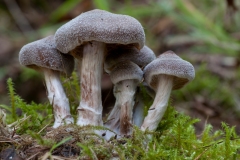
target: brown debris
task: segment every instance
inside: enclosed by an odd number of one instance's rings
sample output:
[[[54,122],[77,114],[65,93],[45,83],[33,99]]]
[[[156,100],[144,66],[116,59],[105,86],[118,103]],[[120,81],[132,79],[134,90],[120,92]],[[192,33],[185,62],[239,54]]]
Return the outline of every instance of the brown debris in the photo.
[[[5,149],[0,152],[0,158],[3,160],[11,160],[9,159],[14,160],[24,160],[18,156],[17,152],[14,147],[13,145],[11,148],[9,148]]]
[[[4,149],[0,152],[0,159],[7,159],[11,156],[17,160],[25,159],[29,160],[42,159],[46,158],[50,156],[54,159],[75,159],[82,155],[82,148],[77,144],[83,144],[88,143],[96,145],[101,145],[101,147],[105,147],[109,148],[109,151],[113,151],[110,149],[113,148],[114,143],[123,143],[123,140],[119,140],[113,139],[112,142],[107,142],[101,137],[94,133],[94,129],[90,126],[81,127],[74,125],[69,125],[67,126],[62,126],[56,129],[49,127],[45,133],[45,135],[40,135],[42,138],[44,143],[42,144],[28,135],[23,135],[19,136],[19,135],[12,138],[6,138],[1,137],[0,139],[9,140],[7,141],[0,141],[0,146],[3,146]],[[63,141],[63,140],[67,140],[57,147],[50,153],[51,146],[55,145]],[[98,159],[102,159],[107,158],[99,153],[94,153]],[[81,159],[90,159],[92,158],[86,157],[81,157]],[[111,156],[117,156],[115,155],[108,155]]]

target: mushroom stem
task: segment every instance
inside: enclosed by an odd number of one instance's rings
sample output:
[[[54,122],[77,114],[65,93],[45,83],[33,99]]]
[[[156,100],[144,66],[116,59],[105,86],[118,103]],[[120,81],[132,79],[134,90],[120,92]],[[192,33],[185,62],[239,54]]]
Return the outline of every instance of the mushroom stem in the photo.
[[[71,117],[69,102],[64,90],[62,84],[60,80],[60,75],[58,71],[54,71],[49,69],[43,69],[43,71],[45,78],[46,85],[48,93],[48,98],[50,102],[53,106],[53,110],[55,121],[53,127],[54,128],[56,128],[64,124],[64,123],[69,124],[74,122],[72,115]]]
[[[115,105],[108,118],[108,119],[110,123],[108,124],[110,128],[111,129],[118,133],[120,127],[120,134],[123,135],[127,135],[131,134],[132,129],[132,121],[133,107],[135,102],[134,100],[135,96],[136,88],[138,84],[135,80],[126,80],[122,81],[118,82],[120,83],[115,84],[114,89],[114,95],[116,98],[116,100]],[[120,120],[120,125],[119,123]]]
[[[144,103],[142,99],[143,99],[143,98],[140,93],[141,92],[137,92],[136,97],[135,104],[133,110],[133,121],[134,125],[135,125],[139,127],[141,127],[142,123],[143,123],[144,115]]]
[[[145,118],[143,123],[141,127],[141,130],[145,131],[146,130],[154,131],[157,129],[158,125],[164,114],[166,110],[168,105],[168,101],[173,87],[173,77],[168,75],[159,75],[157,80],[158,80],[157,90],[156,91],[156,95],[154,101],[152,105],[149,109],[148,111],[148,115]]]
[[[81,126],[88,125],[103,125],[102,118],[102,110],[101,89],[101,81],[103,68],[103,64],[105,48],[105,43],[94,41],[93,41],[84,45],[81,71],[81,78],[80,82],[81,86],[81,99],[80,104],[78,108],[78,117],[77,124]]]

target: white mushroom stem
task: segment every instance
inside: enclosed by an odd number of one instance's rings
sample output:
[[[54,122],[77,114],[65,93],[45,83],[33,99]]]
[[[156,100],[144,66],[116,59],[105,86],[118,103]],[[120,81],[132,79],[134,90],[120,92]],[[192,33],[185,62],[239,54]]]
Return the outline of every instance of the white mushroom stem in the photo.
[[[164,75],[159,75],[158,78],[158,85],[156,91],[156,95],[154,101],[152,105],[149,109],[148,111],[148,115],[145,118],[143,123],[141,127],[141,130],[145,131],[146,130],[154,131],[157,129],[158,125],[164,114],[166,110],[168,105],[168,101],[173,87],[173,78],[172,76]]]
[[[135,96],[136,88],[138,84],[136,81],[132,80],[125,80],[115,84],[114,89],[114,95],[116,98],[116,100],[115,105],[108,118],[108,122],[107,126],[109,126],[109,128],[118,133],[120,132],[121,135],[127,135],[131,134],[132,128],[132,120],[133,108],[135,101],[134,102]]]
[[[81,126],[88,125],[93,125],[97,126],[99,125],[103,125],[102,118],[102,110],[101,89],[101,83],[103,67],[103,63],[105,50],[105,43],[94,41],[93,41],[84,45],[81,72],[81,83],[80,81],[81,89],[81,99],[80,104],[78,108],[78,117],[77,124]]]
[[[60,75],[58,71],[54,71],[49,69],[43,69],[43,71],[45,78],[46,85],[48,93],[48,98],[53,107],[53,111],[55,120],[53,127],[54,128],[56,128],[60,126],[66,124],[64,123],[69,124],[74,122],[72,115],[71,117],[69,102],[64,90],[62,84],[60,80]]]
[[[133,113],[133,121],[134,125],[139,126],[137,127],[141,127],[142,123],[143,123],[144,115],[144,102],[142,101],[143,97],[141,96],[139,92],[136,95],[135,106],[134,104]]]

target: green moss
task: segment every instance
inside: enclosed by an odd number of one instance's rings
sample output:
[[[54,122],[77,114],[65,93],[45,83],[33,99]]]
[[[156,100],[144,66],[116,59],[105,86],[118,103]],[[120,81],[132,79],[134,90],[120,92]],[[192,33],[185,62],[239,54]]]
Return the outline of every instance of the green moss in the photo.
[[[76,72],[73,72],[71,77],[67,78],[66,77],[62,77],[63,85],[65,89],[68,99],[69,97],[69,102],[71,102],[70,107],[71,114],[76,114],[76,110],[79,104],[80,94],[80,81]]]
[[[7,123],[12,123],[22,118],[30,115],[31,116],[28,120],[21,124],[21,126],[17,131],[17,133],[22,134],[26,133],[28,130],[35,131],[39,131],[39,130],[50,122],[51,122],[53,117],[52,112],[52,108],[50,104],[37,104],[33,102],[31,104],[27,104],[22,98],[17,95],[16,96],[15,90],[13,86],[14,85],[11,79],[9,78],[7,82],[9,91],[10,100],[11,102],[11,106],[7,106],[1,105],[1,107],[9,111],[11,113],[7,115]],[[22,113],[21,115],[17,117],[16,110],[17,108],[21,109]]]
[[[10,77],[7,81],[7,82],[9,93],[11,105],[11,117],[15,122],[17,117],[16,112],[16,108],[15,104],[16,100],[15,95],[15,90],[13,86],[13,83],[11,78]]]
[[[10,79],[8,85],[11,101],[14,101],[15,107],[22,109],[24,115],[31,115],[31,118],[25,121],[17,131],[17,134],[24,137],[25,141],[24,141],[16,147],[20,150],[26,149],[33,144],[40,146],[45,147],[45,152],[48,152],[54,155],[62,151],[62,149],[70,146],[78,152],[75,156],[81,159],[87,158],[94,159],[109,159],[113,157],[117,157],[121,159],[144,159],[142,160],[163,159],[239,159],[240,139],[239,135],[236,134],[234,126],[233,128],[224,123],[222,125],[223,129],[213,132],[211,125],[207,124],[201,135],[196,135],[194,125],[200,120],[190,118],[190,117],[176,111],[173,107],[169,106],[163,118],[158,127],[156,132],[143,132],[136,127],[134,127],[132,136],[119,139],[111,139],[109,142],[104,140],[93,132],[95,130],[107,130],[103,127],[93,127],[89,126],[81,127],[74,125],[60,127],[50,133],[46,133],[45,131],[41,131],[53,118],[51,114],[51,106],[48,104],[34,104],[36,103],[27,104],[17,95],[13,92],[14,90],[13,84]],[[7,122],[13,122],[14,118],[11,114],[7,114]],[[18,119],[23,118],[22,117],[15,117]],[[25,142],[27,138],[29,142]],[[32,137],[30,139],[25,137]],[[66,131],[70,129],[72,131]]]

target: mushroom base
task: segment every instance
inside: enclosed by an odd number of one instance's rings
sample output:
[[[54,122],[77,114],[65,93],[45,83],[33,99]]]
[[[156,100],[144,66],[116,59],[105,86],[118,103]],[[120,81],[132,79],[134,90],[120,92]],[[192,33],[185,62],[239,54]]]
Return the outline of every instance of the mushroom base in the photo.
[[[154,101],[152,105],[149,109],[148,111],[148,115],[145,118],[143,123],[141,127],[141,130],[145,131],[146,130],[154,131],[157,129],[158,125],[164,114],[167,108],[168,102],[172,88],[173,88],[173,78],[172,76],[164,75],[159,75],[158,78],[158,83],[156,91],[157,91],[156,94]]]
[[[53,111],[55,120],[54,123],[53,128],[56,128],[62,125],[66,124],[70,124],[74,122],[74,120],[72,116],[71,116],[69,103],[68,98],[67,98],[61,83],[60,78],[59,72],[50,70],[48,69],[44,69],[44,73],[46,85],[48,93],[48,98],[53,107]]]

